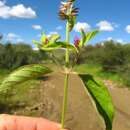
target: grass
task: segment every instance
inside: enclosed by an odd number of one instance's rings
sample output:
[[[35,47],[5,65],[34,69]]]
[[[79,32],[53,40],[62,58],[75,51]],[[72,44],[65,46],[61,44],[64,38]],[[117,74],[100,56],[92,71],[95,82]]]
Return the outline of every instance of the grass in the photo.
[[[9,70],[0,68],[0,78],[2,78],[2,77],[7,75],[10,71]]]
[[[83,73],[87,73],[93,75],[97,78],[100,78],[104,80],[107,79],[105,80],[110,80],[115,82],[116,83],[117,83],[122,86],[123,85],[125,84],[123,79],[117,74],[115,73],[107,72],[103,71],[101,66],[100,65],[88,64],[83,64],[78,66],[77,67],[76,65],[75,70],[80,72]]]
[[[6,69],[2,69],[1,67],[0,72],[0,84],[1,82],[6,76],[10,71]]]

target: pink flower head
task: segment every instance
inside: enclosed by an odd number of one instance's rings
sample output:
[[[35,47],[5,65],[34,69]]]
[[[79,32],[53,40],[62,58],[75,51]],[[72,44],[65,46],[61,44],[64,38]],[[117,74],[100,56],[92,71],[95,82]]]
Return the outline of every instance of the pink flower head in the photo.
[[[47,37],[45,40],[45,44],[48,44],[49,40]]]
[[[77,47],[79,47],[80,39],[81,38],[75,37],[74,39],[74,43],[75,47],[79,48]]]

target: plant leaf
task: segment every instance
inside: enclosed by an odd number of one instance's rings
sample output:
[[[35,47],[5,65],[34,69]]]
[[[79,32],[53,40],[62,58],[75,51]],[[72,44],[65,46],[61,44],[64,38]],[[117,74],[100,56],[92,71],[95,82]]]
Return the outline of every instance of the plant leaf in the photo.
[[[51,43],[54,43],[58,40],[60,39],[60,35],[58,34],[52,34],[49,39],[50,44]]]
[[[94,30],[96,31],[88,32],[86,35],[86,39],[84,44],[86,44],[98,34],[100,32],[98,30]]]
[[[86,39],[86,35],[83,29],[81,29],[81,34],[82,38],[81,41],[79,45],[80,48],[82,48],[84,43],[85,43]]]
[[[42,47],[41,49],[45,51],[49,51],[59,49],[64,49],[68,48],[76,52],[78,52],[77,48],[71,44],[66,44],[66,42],[56,42],[54,43],[50,43]]]
[[[48,37],[44,34],[46,33],[42,33],[42,35],[40,39],[40,43],[42,44],[45,43],[45,42],[47,38]]]
[[[95,81],[91,75],[86,74],[84,75],[79,75],[83,82],[85,86],[85,90],[88,90],[85,92],[89,92],[89,94],[90,94],[92,98],[95,103],[97,109],[100,114],[103,118],[105,122],[106,128],[106,130],[112,130],[112,125],[114,114],[114,108],[112,102],[111,97],[105,85],[99,82]]]
[[[85,34],[84,30],[81,30],[81,32],[82,38],[80,43],[80,47],[82,47],[86,44],[98,34],[100,32],[97,30],[89,32],[86,34]]]
[[[38,46],[41,44],[35,40],[32,40],[33,43]]]
[[[22,83],[29,80],[34,79],[35,79],[42,76],[42,75],[47,74],[51,72],[52,72],[49,68],[44,66],[41,64],[35,64],[31,65],[28,65],[21,67],[10,74],[9,75],[8,77],[4,79],[0,86],[0,92],[5,92],[12,87],[20,83]]]

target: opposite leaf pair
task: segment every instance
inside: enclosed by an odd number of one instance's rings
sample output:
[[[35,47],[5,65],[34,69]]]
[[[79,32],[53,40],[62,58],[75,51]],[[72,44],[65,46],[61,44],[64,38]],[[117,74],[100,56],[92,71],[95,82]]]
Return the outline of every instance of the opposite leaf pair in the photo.
[[[44,34],[42,35],[40,40],[39,42],[34,40],[33,41],[34,44],[40,49],[45,51],[49,51],[59,49],[68,49],[73,50],[73,51],[78,53],[78,49],[80,49],[84,47],[84,45],[85,47],[87,43],[96,36],[99,32],[98,30],[93,31],[85,33],[84,30],[81,30],[81,39],[78,39],[74,40],[74,45],[72,44],[66,44],[66,42],[59,41],[60,37],[60,35],[58,34],[53,34],[50,36],[48,36]]]

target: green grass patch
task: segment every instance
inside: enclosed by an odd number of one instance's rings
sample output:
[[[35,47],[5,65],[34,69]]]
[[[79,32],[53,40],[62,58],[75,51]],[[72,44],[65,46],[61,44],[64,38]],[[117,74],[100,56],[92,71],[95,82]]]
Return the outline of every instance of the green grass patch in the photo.
[[[106,79],[107,80],[111,80],[121,85],[124,85],[125,83],[123,79],[116,73],[107,72],[103,71],[101,65],[94,64],[96,65],[92,64],[81,64],[83,65],[79,65],[74,68],[77,72],[86,73],[90,74],[96,77],[97,78]]]
[[[7,76],[7,73],[8,75],[10,71],[9,70],[0,68],[0,83],[1,83],[3,79]]]

